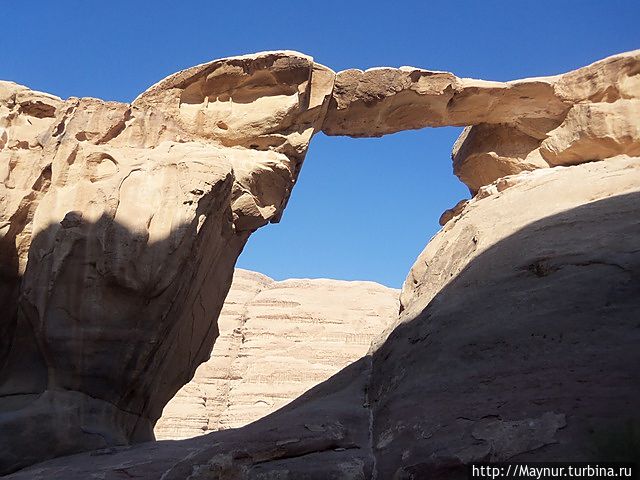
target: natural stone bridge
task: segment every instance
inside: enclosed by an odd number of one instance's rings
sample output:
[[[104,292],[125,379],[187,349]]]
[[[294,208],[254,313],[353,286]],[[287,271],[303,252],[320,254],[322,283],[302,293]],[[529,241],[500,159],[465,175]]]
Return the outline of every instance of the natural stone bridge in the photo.
[[[3,312],[0,328],[0,473],[10,472],[45,459],[82,451],[149,440],[164,406],[208,356],[218,333],[215,322],[231,281],[234,264],[251,232],[269,222],[277,222],[283,213],[313,134],[321,130],[328,135],[378,136],[408,129],[450,125],[467,126],[453,148],[454,171],[477,199],[511,185],[504,177],[526,171],[640,154],[640,50],[618,55],[563,75],[506,82],[461,79],[452,74],[409,67],[334,72],[302,54],[283,50],[218,60],[175,73],[147,90],[129,104],[82,98],[62,99],[7,82],[0,82],[0,218],[0,298]],[[406,287],[402,298],[405,309],[415,296],[414,287]],[[461,206],[444,220],[462,212]]]

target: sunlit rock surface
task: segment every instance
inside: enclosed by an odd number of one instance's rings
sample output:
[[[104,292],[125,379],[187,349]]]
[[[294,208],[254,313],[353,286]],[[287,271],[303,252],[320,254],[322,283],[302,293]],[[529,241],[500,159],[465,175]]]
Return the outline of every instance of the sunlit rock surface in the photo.
[[[640,50],[607,58],[585,67],[561,75],[502,82],[494,82],[461,78],[447,72],[437,72],[411,67],[349,70],[338,72],[330,106],[323,124],[323,131],[329,135],[348,135],[358,137],[379,136],[408,129],[444,126],[467,126],[453,150],[454,172],[475,194],[479,188],[504,176],[551,166],[574,164],[612,157],[619,154],[638,155],[640,144],[639,121],[640,113]]]
[[[216,320],[231,282],[235,261],[252,230],[280,218],[296,179],[312,133],[320,126],[332,87],[333,73],[302,54],[274,52],[220,60],[188,69],[161,81],[129,104],[87,98],[62,100],[9,82],[0,82],[0,168],[3,174],[0,190],[2,276],[0,286],[3,315],[0,321],[0,474],[53,456],[153,439],[152,429],[166,403],[190,379],[197,366],[208,358],[218,331]]]
[[[637,418],[638,266],[639,211],[638,106],[640,83],[640,50],[617,55],[563,75],[502,83],[460,79],[451,74],[408,68],[334,72],[295,52],[270,52],[214,61],[171,75],[128,104],[85,98],[64,100],[7,82],[0,83],[0,260],[0,297],[4,314],[0,320],[0,474],[48,459],[89,449],[95,452],[39,464],[13,478],[212,478],[454,478],[470,460],[608,460],[606,445],[628,444],[620,437]],[[445,125],[468,125],[453,149],[454,171],[474,196],[443,214],[444,227],[421,254],[403,287],[401,315],[363,357],[278,411],[240,429],[217,432],[191,440],[130,446],[153,438],[152,429],[166,404],[208,357],[218,332],[217,318],[230,285],[235,261],[252,231],[282,216],[312,134],[320,129],[330,135],[377,136],[405,129]],[[249,409],[246,392],[257,393],[250,363],[235,362],[248,372],[233,402],[214,422],[231,425]],[[255,331],[281,333],[283,324],[262,322]],[[634,454],[617,448],[623,460]]]
[[[399,291],[371,282],[329,280],[325,279],[293,279],[278,282],[258,273],[236,268],[233,282],[218,320],[220,332],[210,359],[199,367],[192,381],[185,385],[167,405],[155,428],[157,440],[187,438],[217,430],[243,426],[273,412],[365,355],[373,338],[382,332],[397,315],[399,307]]]

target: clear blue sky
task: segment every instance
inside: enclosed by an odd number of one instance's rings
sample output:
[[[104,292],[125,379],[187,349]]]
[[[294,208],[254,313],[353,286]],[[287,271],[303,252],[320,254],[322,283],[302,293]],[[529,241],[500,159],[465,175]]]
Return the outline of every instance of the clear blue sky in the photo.
[[[90,96],[128,102],[154,82],[178,70],[216,58],[264,50],[285,49],[300,50],[333,69],[407,65],[451,71],[460,76],[499,80],[560,73],[618,52],[640,48],[640,0],[507,1],[321,1],[303,2],[133,1],[23,1],[3,1],[0,77],[61,96]],[[416,256],[438,229],[437,219],[442,211],[468,195],[466,188],[452,175],[450,149],[460,129],[448,128],[399,133],[379,139],[352,139],[318,135],[313,140],[300,179],[281,223],[263,228],[251,238],[238,264],[280,279],[290,277],[323,277],[347,279],[368,279],[399,288]]]

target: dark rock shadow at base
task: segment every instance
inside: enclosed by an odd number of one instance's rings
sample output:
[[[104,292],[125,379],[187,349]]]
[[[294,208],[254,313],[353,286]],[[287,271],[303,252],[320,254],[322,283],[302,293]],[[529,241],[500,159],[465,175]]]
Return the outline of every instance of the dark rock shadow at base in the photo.
[[[454,470],[466,479],[465,464],[472,461],[638,461],[640,433],[632,427],[640,421],[637,407],[640,396],[640,221],[640,193],[630,193],[597,201],[533,222],[479,254],[413,319],[397,327],[375,355],[372,393],[375,423],[374,433],[380,478],[440,478],[433,472],[440,471],[443,478],[450,478]],[[603,445],[612,443],[621,446],[615,456]]]
[[[153,427],[164,406],[193,375],[198,365],[207,359],[218,333],[216,319],[230,286],[235,262],[249,234],[233,232],[229,197],[233,180],[229,177],[213,186],[199,198],[192,222],[174,225],[167,238],[150,241],[148,232],[134,231],[105,214],[94,222],[85,221],[79,212],[69,212],[60,223],[50,225],[33,236],[24,277],[15,277],[15,295],[2,295],[2,319],[0,343],[6,352],[0,372],[0,473],[8,473],[46,459],[86,451],[154,440]],[[4,259],[4,267],[16,265]],[[10,319],[15,326],[5,329]]]
[[[397,326],[373,356],[361,359],[276,412],[242,428],[216,432],[189,440],[156,442],[56,459],[10,475],[10,479],[81,479],[96,473],[106,480],[130,477],[150,479],[258,478],[263,473],[291,472],[291,478],[372,478],[374,470],[379,480],[413,478],[437,479],[466,478],[465,463],[482,460],[563,461],[608,460],[611,449],[623,453],[617,460],[627,460],[636,455],[627,427],[638,420],[640,345],[640,193],[631,193],[593,202],[537,221],[508,236],[480,254],[430,302],[419,315]]]

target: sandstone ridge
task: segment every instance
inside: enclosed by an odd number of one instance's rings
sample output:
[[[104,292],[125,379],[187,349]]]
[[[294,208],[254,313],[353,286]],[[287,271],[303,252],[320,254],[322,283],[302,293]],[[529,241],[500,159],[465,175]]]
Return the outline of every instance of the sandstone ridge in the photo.
[[[636,369],[639,359],[637,317],[640,295],[638,240],[640,233],[640,158],[619,157],[606,161],[524,174],[508,188],[479,199],[438,234],[416,262],[402,292],[403,313],[372,346],[369,356],[357,361],[280,410],[242,428],[218,431],[191,439],[114,448],[52,460],[6,477],[12,480],[33,480],[131,477],[162,480],[298,478],[375,479],[399,478],[466,479],[468,461],[633,461],[633,426],[638,424],[636,401],[640,392]],[[531,194],[542,200],[529,210]],[[565,195],[559,203],[553,203],[560,190]]]

